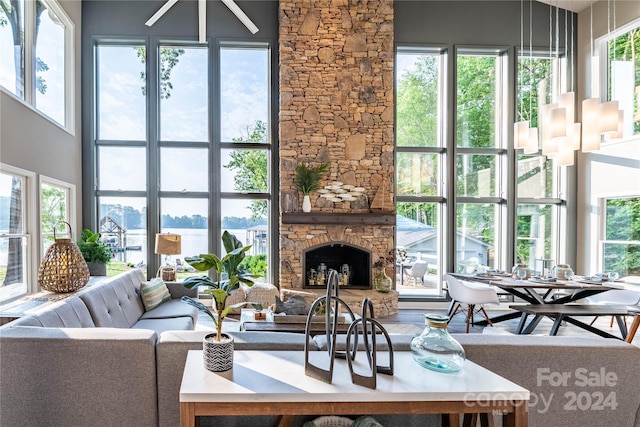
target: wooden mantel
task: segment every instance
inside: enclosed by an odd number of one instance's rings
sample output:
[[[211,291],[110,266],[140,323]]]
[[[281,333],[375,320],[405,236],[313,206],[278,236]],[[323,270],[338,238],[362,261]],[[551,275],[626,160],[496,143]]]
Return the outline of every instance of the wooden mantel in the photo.
[[[396,222],[396,215],[393,213],[340,213],[320,212],[314,213],[292,212],[282,213],[282,224],[313,224],[336,225],[378,225],[395,226]]]

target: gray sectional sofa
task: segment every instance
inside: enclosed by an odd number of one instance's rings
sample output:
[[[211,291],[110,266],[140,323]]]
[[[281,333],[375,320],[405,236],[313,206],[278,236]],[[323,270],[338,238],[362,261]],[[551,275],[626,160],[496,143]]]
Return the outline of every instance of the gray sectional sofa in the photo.
[[[14,321],[0,328],[0,426],[151,426],[174,427],[179,425],[179,388],[187,351],[202,348],[202,338],[209,331],[193,330],[197,313],[176,299],[191,291],[169,284],[173,299],[146,313],[139,298],[139,284],[144,278],[137,271],[125,273],[58,304],[54,304],[41,313]],[[468,358],[532,391],[529,415],[529,426],[598,426],[608,425],[640,427],[640,348],[620,341],[601,338],[583,338],[488,335],[455,335],[466,350]],[[257,332],[233,332],[238,350],[304,350],[304,334]],[[268,426],[277,423],[274,417],[214,417],[201,420],[201,426]],[[376,419],[389,427],[438,425],[438,418],[431,416],[392,416],[377,415]],[[409,351],[410,335],[391,335],[395,351]],[[318,335],[311,344],[313,349],[322,349],[326,340]],[[300,417],[299,425],[310,417]]]

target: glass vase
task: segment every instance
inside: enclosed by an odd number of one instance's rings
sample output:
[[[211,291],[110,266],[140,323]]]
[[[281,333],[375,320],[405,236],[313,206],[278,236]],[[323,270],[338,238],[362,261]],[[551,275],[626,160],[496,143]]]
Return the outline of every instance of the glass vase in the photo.
[[[464,350],[460,343],[453,338],[448,332],[447,327],[449,317],[445,315],[429,314],[425,314],[425,329],[420,333],[414,336],[410,344],[413,358],[422,367],[439,372],[448,373],[455,373],[461,370],[463,364],[466,359]]]
[[[376,267],[374,271],[374,276],[373,281],[374,289],[379,292],[387,293],[391,290],[392,284],[392,279],[386,275],[384,268],[380,267]]]

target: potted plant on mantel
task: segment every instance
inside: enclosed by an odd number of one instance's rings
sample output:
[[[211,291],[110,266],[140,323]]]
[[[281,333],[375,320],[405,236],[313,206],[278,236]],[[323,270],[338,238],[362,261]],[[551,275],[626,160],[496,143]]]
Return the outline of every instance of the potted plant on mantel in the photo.
[[[80,242],[78,242],[78,247],[83,257],[87,264],[91,276],[106,276],[107,272],[107,263],[111,260],[113,253],[112,249],[105,243],[101,240],[101,234],[95,231],[95,233],[88,229],[84,229],[82,233]]]
[[[235,308],[247,305],[252,305],[259,310],[263,308],[258,303],[242,302],[226,306],[227,297],[240,288],[240,282],[251,287],[254,283],[252,279],[260,276],[241,272],[239,266],[251,246],[245,246],[233,235],[226,231],[222,234],[222,242],[227,253],[222,259],[214,254],[200,254],[199,256],[185,257],[185,261],[197,270],[202,271],[215,270],[216,281],[207,276],[193,276],[184,280],[182,285],[190,289],[201,286],[207,287],[204,292],[211,294],[215,315],[207,306],[196,300],[185,296],[182,301],[188,303],[202,311],[210,317],[216,327],[216,334],[206,334],[203,341],[203,356],[206,369],[215,372],[227,371],[233,367],[233,337],[222,333],[222,324],[225,317]],[[223,272],[227,275],[227,279],[222,279]]]
[[[320,187],[320,181],[324,173],[328,171],[331,163],[327,162],[315,167],[311,167],[303,163],[299,163],[296,169],[296,175],[294,181],[295,186],[303,195],[302,211],[306,213],[311,212],[311,205],[309,196],[312,191],[317,191]]]

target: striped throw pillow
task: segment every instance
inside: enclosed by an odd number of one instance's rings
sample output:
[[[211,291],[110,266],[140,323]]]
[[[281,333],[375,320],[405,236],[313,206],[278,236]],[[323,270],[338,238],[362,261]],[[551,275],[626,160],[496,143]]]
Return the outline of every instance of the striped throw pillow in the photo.
[[[155,278],[150,281],[141,283],[140,292],[141,290],[142,300],[146,311],[151,311],[163,303],[171,299],[171,296],[167,287],[160,278]]]

